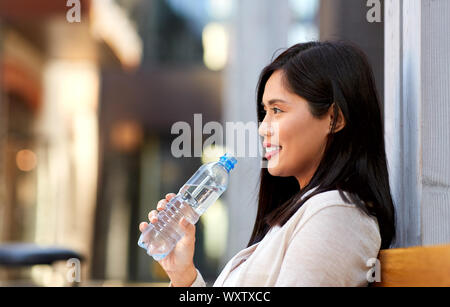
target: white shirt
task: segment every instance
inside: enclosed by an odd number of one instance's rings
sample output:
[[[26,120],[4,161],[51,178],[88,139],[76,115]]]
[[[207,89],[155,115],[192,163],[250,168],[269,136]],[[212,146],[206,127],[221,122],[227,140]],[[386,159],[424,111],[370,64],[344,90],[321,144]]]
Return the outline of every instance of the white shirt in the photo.
[[[225,272],[230,271],[225,279],[221,285],[220,283],[222,279],[220,274],[214,285],[215,287],[219,286],[228,287],[233,287],[238,286],[237,282],[239,277],[239,273],[241,273],[247,264],[246,260],[251,256],[256,247],[256,243],[248,248],[242,251],[233,258],[232,261],[229,261],[230,267],[229,269],[226,268],[222,271],[225,275]],[[277,226],[272,228],[271,228],[264,238],[266,241],[281,227]]]
[[[367,260],[377,257],[381,244],[381,238],[376,218],[368,216],[353,204],[345,203],[338,191],[334,190],[318,194],[307,200],[297,212],[281,227],[273,227],[261,241],[241,251],[228,262],[215,282],[213,286],[367,286],[367,272],[371,269],[367,265]],[[197,269],[197,277],[192,286],[206,286],[200,273]]]

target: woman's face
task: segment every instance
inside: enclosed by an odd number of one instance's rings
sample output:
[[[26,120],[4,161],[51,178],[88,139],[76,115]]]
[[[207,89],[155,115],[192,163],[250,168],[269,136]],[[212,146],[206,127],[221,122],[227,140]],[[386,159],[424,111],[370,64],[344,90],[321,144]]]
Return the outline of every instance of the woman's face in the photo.
[[[327,137],[330,131],[330,124],[333,118],[332,109],[321,119],[314,118],[308,108],[308,104],[306,100],[292,92],[284,85],[283,72],[277,69],[271,76],[266,84],[262,102],[266,111],[264,120],[259,129],[259,134],[264,137],[263,147],[265,156],[268,160],[268,170],[271,175],[285,177],[293,176],[297,178],[301,188],[302,188],[309,182],[318,166],[324,153]]]

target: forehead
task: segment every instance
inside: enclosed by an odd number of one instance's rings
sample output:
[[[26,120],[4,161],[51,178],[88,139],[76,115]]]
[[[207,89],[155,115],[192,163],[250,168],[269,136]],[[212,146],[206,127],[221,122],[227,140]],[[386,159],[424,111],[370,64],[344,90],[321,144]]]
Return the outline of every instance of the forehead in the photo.
[[[276,70],[271,76],[266,83],[263,98],[263,102],[266,102],[270,100],[275,98],[280,99],[286,98],[291,95],[294,95],[288,89],[286,85],[283,72],[279,70]]]
[[[263,106],[269,106],[273,104],[279,103],[284,106],[290,108],[298,108],[303,109],[308,106],[308,101],[291,90],[288,85],[283,72],[278,70],[276,70],[267,81],[262,99],[263,100],[259,103]]]
[[[286,83],[283,71],[277,70],[271,76],[268,80],[265,86],[264,93],[262,99],[262,104],[270,104],[274,101],[283,101],[287,103],[292,102],[301,98],[294,93],[290,91]]]

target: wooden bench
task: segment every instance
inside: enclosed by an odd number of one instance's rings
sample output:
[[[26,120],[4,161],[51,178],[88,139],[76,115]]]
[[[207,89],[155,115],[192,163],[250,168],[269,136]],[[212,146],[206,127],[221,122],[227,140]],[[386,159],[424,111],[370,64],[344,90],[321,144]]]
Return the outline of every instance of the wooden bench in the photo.
[[[435,245],[433,246],[425,246],[404,248],[400,248],[381,250],[378,257],[381,270],[381,282],[374,282],[369,285],[372,287],[428,287],[434,286],[441,287],[450,287],[450,245]]]

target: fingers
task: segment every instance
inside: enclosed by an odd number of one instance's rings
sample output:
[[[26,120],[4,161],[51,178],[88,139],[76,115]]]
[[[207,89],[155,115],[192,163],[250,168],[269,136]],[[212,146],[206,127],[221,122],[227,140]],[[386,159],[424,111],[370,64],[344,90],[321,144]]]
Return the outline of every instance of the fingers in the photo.
[[[165,195],[165,199],[162,199],[158,202],[156,210],[153,210],[149,212],[148,216],[149,222],[153,224],[153,223],[157,222],[158,218],[157,217],[158,212],[165,209],[166,208],[166,204],[177,194],[174,193],[169,193]],[[139,228],[141,232],[145,230],[148,226],[148,223],[144,222],[140,223]]]
[[[157,204],[157,210],[159,211],[164,210],[168,201],[165,199],[160,200]]]
[[[150,211],[148,215],[148,220],[149,218],[150,223],[154,223],[158,220],[157,217],[158,211],[154,210],[153,210],[151,211]]]
[[[141,224],[140,222],[139,229],[141,232],[144,232],[147,227],[148,227],[148,223],[146,222],[142,222]]]
[[[165,209],[166,208],[166,204],[174,197],[177,195],[174,193],[169,193],[165,195],[165,199],[162,199],[158,202],[157,206],[157,210],[160,211]]]
[[[168,202],[169,201],[175,196],[177,195],[174,193],[169,193],[167,194],[166,194],[165,198]]]

